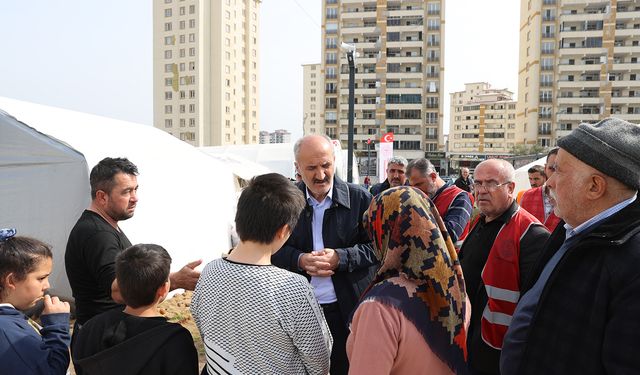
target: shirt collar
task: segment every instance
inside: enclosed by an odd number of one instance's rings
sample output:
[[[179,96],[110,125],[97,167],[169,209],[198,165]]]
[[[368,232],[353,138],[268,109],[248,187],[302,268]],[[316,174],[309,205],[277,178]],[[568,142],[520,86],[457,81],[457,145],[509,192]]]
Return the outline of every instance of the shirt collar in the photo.
[[[307,201],[311,204],[313,203],[317,204],[321,204],[310,194],[309,188],[305,185],[305,189]],[[332,201],[333,193],[333,182],[323,202],[328,198],[330,203]]]
[[[637,192],[634,196],[615,205],[601,212],[590,219],[579,225],[575,228],[571,227],[570,225],[565,223],[564,226],[566,230],[566,237],[567,239],[580,233],[592,226],[596,223],[601,221],[613,215],[621,210],[635,201],[637,197]]]

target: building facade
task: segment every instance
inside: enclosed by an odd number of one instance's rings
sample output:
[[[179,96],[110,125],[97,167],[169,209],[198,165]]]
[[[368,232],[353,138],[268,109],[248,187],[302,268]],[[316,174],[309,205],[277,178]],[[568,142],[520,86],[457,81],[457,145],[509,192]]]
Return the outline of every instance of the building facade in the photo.
[[[195,146],[205,146],[258,143],[259,127],[259,50],[259,12],[260,0],[224,0],[216,1],[194,0],[159,0],[153,2],[153,27],[154,49],[153,55],[154,109],[154,126],[167,132]]]
[[[303,64],[303,135],[316,134],[325,134],[323,121],[324,113],[324,76],[321,71],[323,66],[319,63],[315,64]]]
[[[465,83],[465,91],[451,93],[450,108],[449,151],[451,166],[455,169],[463,166],[471,167],[488,157],[497,157],[506,156],[510,154],[518,142],[516,126],[516,101],[512,99],[513,93],[505,89],[493,89],[487,82]]]
[[[368,160],[376,160],[377,153],[373,147],[367,152],[367,143],[369,139],[376,141],[387,132],[394,132],[394,153],[410,159],[428,156],[436,165],[444,161],[443,115],[444,43],[445,0],[323,0],[322,55],[321,70],[324,79],[322,128],[318,128],[331,138],[340,140],[344,149],[348,148],[348,102],[349,70],[345,52],[340,49],[341,43],[354,44],[359,55],[356,59],[355,92],[354,150],[360,164],[360,174],[377,175],[376,165],[365,165]]]
[[[273,132],[264,131],[260,131],[259,136],[260,134],[260,144],[286,143],[291,143],[291,133],[284,129],[278,129]]]
[[[640,3],[636,0],[521,0],[521,14],[517,125],[525,145],[555,146],[557,140],[577,127],[580,122],[596,122],[611,115],[636,123],[640,123],[640,16]]]

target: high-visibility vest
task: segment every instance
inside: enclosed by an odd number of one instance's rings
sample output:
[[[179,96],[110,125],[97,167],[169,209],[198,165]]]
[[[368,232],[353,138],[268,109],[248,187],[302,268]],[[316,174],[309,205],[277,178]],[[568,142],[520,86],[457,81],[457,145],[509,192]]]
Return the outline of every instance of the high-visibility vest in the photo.
[[[536,217],[551,233],[552,233],[561,220],[560,218],[556,216],[553,212],[545,219],[544,203],[543,196],[543,187],[537,187],[525,191],[522,196],[520,206]]]
[[[490,250],[487,260],[481,275],[488,297],[488,301],[484,309],[481,321],[481,334],[484,342],[494,348],[500,350],[507,330],[520,297],[520,272],[519,268],[520,242],[532,226],[542,225],[535,217],[519,207],[507,223],[502,226],[497,235]]]
[[[440,215],[444,222],[444,219],[455,198],[460,194],[468,194],[471,204],[471,208],[473,208],[473,202],[474,204],[473,196],[469,193],[458,187],[454,185],[452,185],[445,189],[435,198],[434,203]],[[457,251],[459,251],[463,241],[467,236],[469,232],[470,226],[470,220],[469,220],[463,230],[461,234],[454,245]]]

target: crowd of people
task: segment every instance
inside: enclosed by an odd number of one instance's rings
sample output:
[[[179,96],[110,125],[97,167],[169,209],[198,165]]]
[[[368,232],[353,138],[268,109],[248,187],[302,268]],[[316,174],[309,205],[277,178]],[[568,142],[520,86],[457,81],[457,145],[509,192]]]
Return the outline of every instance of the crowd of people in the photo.
[[[71,361],[77,374],[577,374],[640,373],[640,300],[640,200],[640,126],[611,117],[595,124],[581,124],[548,153],[545,166],[529,169],[531,188],[517,195],[514,166],[502,159],[487,159],[476,166],[473,178],[465,167],[457,181],[445,183],[428,159],[393,158],[388,164],[386,180],[370,188],[345,182],[335,175],[333,143],[325,136],[310,135],[297,140],[294,149],[297,183],[275,173],[254,177],[238,198],[235,226],[239,242],[227,255],[206,265],[200,274],[197,259],[171,274],[169,253],[158,244],[131,244],[117,223],[133,216],[138,199],[137,167],[126,158],[105,158],[90,171],[91,204],[81,215],[69,236],[64,260],[75,303],[76,320],[70,335],[70,304],[46,293],[54,249],[39,240],[18,235],[15,229],[0,229],[0,358],[4,374],[65,374]],[[162,317],[157,306],[175,288],[194,290],[190,307],[204,346],[207,365],[199,369],[197,352],[190,331]],[[23,313],[42,299],[44,308],[37,323]]]

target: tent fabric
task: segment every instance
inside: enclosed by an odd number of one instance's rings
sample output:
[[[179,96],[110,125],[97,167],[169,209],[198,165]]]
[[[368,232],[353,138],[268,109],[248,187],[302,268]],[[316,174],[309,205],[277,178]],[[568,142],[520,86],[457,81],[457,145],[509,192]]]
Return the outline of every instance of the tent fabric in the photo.
[[[54,251],[54,269],[51,282],[52,290],[65,296],[71,295],[64,267],[64,251],[69,232],[82,212],[90,203],[88,175],[90,169],[105,157],[127,157],[138,166],[139,200],[134,217],[119,224],[132,243],[156,243],[166,248],[172,257],[172,270],[178,269],[188,262],[197,259],[212,260],[230,249],[229,229],[232,224],[236,198],[233,173],[226,164],[205,155],[195,148],[158,129],[148,126],[0,97],[0,148],[0,199],[6,202],[0,205],[0,227],[16,227],[20,234],[32,236],[52,244]]]
[[[67,236],[80,212],[90,203],[88,183],[68,183],[72,181],[88,181],[88,169],[84,156],[61,142],[47,136],[20,122],[5,112],[0,111],[0,202],[0,227],[13,227],[17,229],[18,235],[35,237],[53,245],[53,249],[55,270],[50,277],[51,285],[61,287],[60,291],[66,296],[71,296],[64,270],[64,246],[67,240]]]
[[[239,157],[267,168],[272,171],[291,179],[295,179],[295,159],[293,149],[294,143],[279,143],[277,144],[259,144],[237,145],[214,146],[204,147],[200,148],[203,152],[212,156],[233,157]],[[336,158],[336,175],[340,178],[346,181],[347,171],[348,151],[341,149],[339,142],[334,141],[334,146]],[[354,183],[359,183],[359,177],[357,159],[354,156],[352,171]]]

